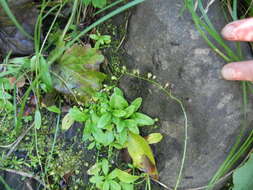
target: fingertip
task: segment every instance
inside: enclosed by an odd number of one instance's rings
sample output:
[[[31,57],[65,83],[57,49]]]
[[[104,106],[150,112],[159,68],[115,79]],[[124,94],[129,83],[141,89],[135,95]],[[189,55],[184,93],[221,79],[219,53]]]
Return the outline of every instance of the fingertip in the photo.
[[[244,19],[232,22],[228,24],[222,29],[221,34],[222,35],[224,39],[234,41],[253,41],[253,18],[246,18],[248,19]]]
[[[224,39],[229,40],[236,40],[236,36],[234,31],[235,29],[235,28],[233,24],[229,24],[227,25],[222,29],[221,34]]]
[[[253,61],[244,61],[240,62],[236,62],[230,63],[226,65],[222,68],[221,73],[222,75],[225,80],[231,80],[248,81],[253,81]]]
[[[224,79],[227,80],[236,80],[237,76],[237,74],[235,70],[235,69],[230,67],[230,64],[225,65],[223,68],[222,67],[221,73]]]

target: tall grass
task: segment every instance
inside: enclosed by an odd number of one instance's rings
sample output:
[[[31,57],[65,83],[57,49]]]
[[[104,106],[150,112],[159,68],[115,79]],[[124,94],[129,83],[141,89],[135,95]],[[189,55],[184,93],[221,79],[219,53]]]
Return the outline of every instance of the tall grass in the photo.
[[[243,60],[242,50],[239,42],[236,44],[237,50],[235,51],[230,48],[225,42],[215,28],[212,23],[204,9],[203,6],[202,0],[197,0],[198,5],[196,9],[200,11],[200,14],[197,14],[195,8],[194,4],[194,0],[185,0],[186,6],[191,14],[193,20],[197,29],[203,38],[210,47],[215,52],[220,56],[227,62],[231,62]],[[247,112],[249,97],[248,98],[249,91],[252,87],[252,83],[244,81],[241,82],[242,94],[242,106],[243,120],[241,123],[241,130],[237,137],[236,141],[226,159],[212,178],[209,184],[207,189],[212,189],[214,186],[226,173],[232,169],[235,165],[249,149],[252,144],[253,140],[253,130],[247,135],[245,130],[248,125],[247,120]],[[233,20],[237,20],[237,13],[238,9],[237,4],[238,4],[237,0],[233,0],[232,15],[231,15]],[[247,136],[246,140],[242,139],[246,134]]]

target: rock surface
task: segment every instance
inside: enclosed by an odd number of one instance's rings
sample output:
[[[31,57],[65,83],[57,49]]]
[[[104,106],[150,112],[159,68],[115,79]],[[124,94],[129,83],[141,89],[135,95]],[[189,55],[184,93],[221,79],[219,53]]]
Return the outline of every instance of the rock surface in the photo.
[[[195,28],[190,15],[186,13],[182,16],[179,15],[180,11],[183,6],[183,1],[167,0],[148,0],[136,9],[130,21],[128,40],[125,46],[127,53],[125,60],[127,68],[132,69],[139,69],[142,74],[146,74],[149,72],[155,75],[161,84],[169,83],[173,85],[173,94],[183,100],[187,113],[189,121],[188,147],[186,161],[180,186],[183,189],[202,186],[207,184],[227,156],[230,149],[233,144],[240,129],[241,115],[241,91],[239,83],[224,81],[220,75],[220,68],[226,63],[216,55],[212,51],[201,38],[198,32]],[[184,118],[181,110],[178,104],[168,98],[157,88],[148,83],[135,78],[125,77],[121,80],[120,84],[129,99],[133,99],[139,96],[143,97],[143,111],[152,116],[160,119],[158,132],[159,130],[165,136],[162,142],[154,146],[160,178],[161,182],[171,187],[175,185],[179,170],[183,153],[184,133]],[[219,5],[215,4],[209,8],[209,16],[219,30],[224,25],[223,14],[219,8]]]
[[[29,39],[20,32],[5,13],[1,7],[0,8],[0,52],[5,55],[11,51],[12,51],[12,55],[27,55],[32,54],[34,50],[33,39]],[[26,32],[32,36],[33,36],[34,29],[36,22],[38,14],[38,12],[35,6],[31,0],[26,0],[16,1],[13,0],[9,1],[9,6],[12,12],[15,16],[18,21],[22,26]]]

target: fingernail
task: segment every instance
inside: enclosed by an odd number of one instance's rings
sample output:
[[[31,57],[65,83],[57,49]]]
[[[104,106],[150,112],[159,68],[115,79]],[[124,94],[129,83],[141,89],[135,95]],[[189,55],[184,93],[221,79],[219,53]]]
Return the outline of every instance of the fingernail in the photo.
[[[229,80],[234,80],[236,77],[236,72],[233,68],[225,67],[227,66],[223,67],[222,71],[221,72],[224,79]]]
[[[227,25],[222,29],[221,33],[224,38],[230,40],[236,40],[235,30],[235,26],[233,24],[229,24]]]

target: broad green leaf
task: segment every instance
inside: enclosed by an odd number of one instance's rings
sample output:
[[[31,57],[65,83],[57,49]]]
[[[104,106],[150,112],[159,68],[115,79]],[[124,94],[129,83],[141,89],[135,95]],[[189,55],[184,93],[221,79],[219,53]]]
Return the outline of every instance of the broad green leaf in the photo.
[[[118,141],[121,145],[125,145],[125,144],[127,140],[128,135],[127,134],[127,130],[126,129],[124,130],[123,131],[119,133],[118,137]]]
[[[54,76],[53,74],[54,88],[58,91],[69,96],[70,96],[73,100],[75,96],[79,101],[85,102],[90,99],[90,97],[102,87],[102,83],[107,76],[99,71],[100,64],[104,61],[104,56],[100,52],[95,49],[88,46],[74,45],[64,53],[62,57],[59,59],[58,64],[55,64],[53,68]]]
[[[144,171],[154,178],[157,179],[158,179],[158,173],[156,167],[155,161],[151,148],[145,139],[139,135],[135,134],[130,132],[128,136],[127,147],[129,154],[131,157],[133,161],[133,165]]]
[[[51,91],[53,88],[53,84],[49,68],[49,66],[44,58],[41,55],[40,60],[40,66],[41,78],[42,82],[46,85],[48,91]]]
[[[118,179],[122,182],[127,183],[133,183],[138,179],[141,177],[139,176],[132,175],[128,173],[117,168],[113,170],[114,174],[115,175],[116,175]]]
[[[128,118],[129,117],[136,111],[136,107],[133,105],[128,106],[125,110],[126,114],[125,114],[124,118]]]
[[[153,144],[157,143],[161,141],[163,137],[161,134],[162,133],[152,133],[150,134],[146,137],[145,138],[149,144]]]
[[[119,133],[124,129],[125,125],[124,121],[117,117],[112,117],[112,121],[116,126],[118,134]]]
[[[112,172],[111,171],[107,177],[109,179],[115,179],[117,176],[117,171],[114,169]]]
[[[62,121],[62,130],[65,131],[69,129],[72,125],[74,122],[74,120],[69,113],[65,115]]]
[[[126,111],[122,110],[115,110],[112,112],[113,116],[117,117],[121,118],[119,117],[124,117],[126,115]]]
[[[48,111],[60,114],[61,112],[59,108],[54,105],[53,106],[47,107],[46,107]]]
[[[105,115],[104,113],[98,121],[97,126],[99,128],[103,128],[111,122],[111,114],[109,113],[105,113]]]
[[[128,119],[124,121],[125,125],[131,132],[135,134],[139,134],[139,131],[136,121],[132,119]]]
[[[103,185],[103,186],[102,190],[110,190],[110,185],[108,181],[105,181]]]
[[[148,116],[144,114],[140,113],[136,112],[138,113],[133,114],[133,116],[131,118],[135,120],[137,122],[138,126],[153,125],[155,122],[153,119]]]
[[[89,180],[90,182],[96,184],[96,185],[100,185],[102,182],[103,184],[104,176],[100,176],[94,175],[96,176],[92,176]]]
[[[82,1],[87,7],[91,2],[91,0],[82,0]]]
[[[85,126],[83,132],[83,141],[84,141],[88,140],[92,133],[93,125],[90,119],[89,119],[85,122]]]
[[[134,185],[133,184],[125,183],[121,182],[120,184],[122,188],[122,190],[134,190]]]
[[[37,129],[40,129],[41,125],[41,114],[39,110],[37,109],[35,112],[35,122],[34,120],[35,124],[35,128]]]
[[[118,95],[123,97],[124,96],[122,90],[117,87],[115,87],[114,90],[114,94]]]
[[[121,190],[121,188],[120,183],[119,185],[116,181],[112,180],[110,182],[110,189],[113,190]]]
[[[113,133],[108,131],[109,132],[104,132],[100,129],[98,127],[96,130],[92,132],[93,135],[97,142],[98,142],[104,145],[104,146],[108,146],[110,144],[114,141],[114,137]]]
[[[14,88],[12,87],[15,85],[11,85],[11,84],[8,78],[0,78],[0,89],[4,88],[2,89],[6,90],[10,90]]]
[[[75,121],[82,122],[86,121],[88,119],[88,115],[79,110],[77,107],[72,107],[74,108],[70,109],[69,113],[70,115]]]
[[[136,98],[131,104],[131,105],[135,106],[135,111],[137,111],[140,107],[142,103],[142,98],[138,97],[140,98]]]
[[[87,174],[90,175],[98,175],[101,170],[101,166],[100,163],[97,163],[95,164],[88,169]]]
[[[92,5],[96,8],[103,8],[106,4],[106,0],[92,0]]]
[[[96,126],[100,118],[95,112],[91,112],[93,113],[90,113],[92,122],[93,122]]]
[[[106,143],[105,141],[104,146],[108,146],[109,145],[113,142],[115,138],[113,132],[107,132],[105,133],[106,137]]]
[[[126,126],[124,120],[118,119],[119,120],[115,120],[117,121],[116,124],[116,128],[118,133],[121,133],[124,129]]]
[[[248,190],[253,189],[253,155],[252,153],[251,155],[247,162],[241,167],[237,169],[236,170],[233,175],[233,183],[234,185],[233,190]]]
[[[128,106],[128,102],[121,96],[114,93],[111,97],[110,100],[110,105],[115,109],[123,109],[127,107]]]
[[[12,111],[14,108],[11,102],[7,100],[1,100],[0,98],[0,109],[3,109],[7,111]]]
[[[107,175],[109,171],[109,163],[107,159],[103,159],[101,163],[102,163],[102,170],[105,175]]]

